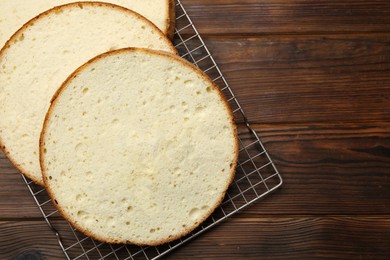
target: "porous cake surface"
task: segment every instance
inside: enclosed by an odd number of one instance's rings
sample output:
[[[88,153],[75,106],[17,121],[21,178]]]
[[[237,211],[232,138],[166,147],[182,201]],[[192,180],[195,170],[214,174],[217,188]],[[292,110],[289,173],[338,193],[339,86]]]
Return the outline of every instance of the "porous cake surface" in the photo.
[[[176,239],[190,232],[206,219],[221,202],[234,176],[238,152],[237,135],[232,113],[218,88],[200,71],[179,57],[161,52],[142,49],[122,49],[99,56],[77,70],[63,85],[55,96],[45,120],[40,146],[41,163],[46,188],[62,215],[81,231],[98,240],[113,243],[129,243],[141,245],[156,245]]]
[[[39,184],[43,184],[39,162],[39,137],[42,127],[44,118],[53,95],[70,74],[81,65],[97,55],[110,50],[126,47],[144,47],[177,53],[172,44],[161,31],[156,28],[150,21],[127,9],[109,4],[86,2],[88,3],[76,3],[57,7],[42,14],[29,22],[11,38],[0,53],[0,146],[18,169]]]
[[[64,0],[0,0],[0,48],[4,45],[7,40],[21,27],[31,19],[43,12],[56,6],[62,5],[76,1]],[[139,13],[152,22],[164,33],[168,35],[173,35],[174,23],[175,18],[174,15],[174,0],[106,0],[102,2],[107,2],[125,7]],[[85,0],[89,2],[93,0]]]

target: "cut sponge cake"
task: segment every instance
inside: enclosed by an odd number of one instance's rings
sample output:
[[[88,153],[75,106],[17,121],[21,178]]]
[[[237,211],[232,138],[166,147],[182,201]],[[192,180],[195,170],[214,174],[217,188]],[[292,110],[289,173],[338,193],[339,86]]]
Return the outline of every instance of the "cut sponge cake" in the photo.
[[[56,7],[40,15],[25,25],[13,36],[0,53],[0,146],[18,169],[39,184],[43,184],[39,162],[39,136],[42,128],[44,117],[50,104],[50,100],[55,92],[68,76],[78,67],[97,55],[110,50],[127,47],[144,47],[177,53],[172,44],[150,21],[127,9],[111,4],[87,2],[85,3],[77,3]]]
[[[143,49],[122,49],[101,55],[87,63],[70,76],[57,93],[46,116],[40,143],[41,166],[46,187],[61,214],[81,231],[98,240],[113,243],[128,243],[140,245],[156,245],[173,240],[190,232],[211,214],[221,202],[234,176],[238,152],[237,138],[232,113],[217,87],[200,71],[179,57],[165,53]]]
[[[0,0],[0,49],[12,35],[16,31],[32,18],[41,13],[56,6],[65,4],[75,1],[65,0]],[[128,8],[142,15],[152,22],[164,33],[171,37],[173,35],[175,16],[175,11],[174,0],[107,0],[104,2],[108,2]]]

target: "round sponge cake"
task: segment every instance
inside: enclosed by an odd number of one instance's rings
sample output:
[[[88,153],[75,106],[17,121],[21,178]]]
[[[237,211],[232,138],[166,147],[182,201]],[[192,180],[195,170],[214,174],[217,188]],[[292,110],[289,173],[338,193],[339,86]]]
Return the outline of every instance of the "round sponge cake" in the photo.
[[[23,26],[7,43],[0,53],[0,146],[18,169],[39,184],[43,184],[39,162],[39,136],[42,128],[44,117],[50,104],[50,100],[55,92],[72,72],[86,62],[97,55],[110,50],[127,47],[142,47],[156,49],[176,53],[175,48],[162,32],[149,21],[132,11],[112,4],[88,2],[82,3],[80,2],[56,7],[38,16]]]
[[[73,73],[62,86],[54,97],[46,117],[40,141],[40,159],[45,185],[52,199],[63,216],[79,230],[98,240],[113,243],[128,243],[140,245],[156,245],[171,241],[189,233],[208,217],[221,202],[234,176],[238,153],[237,134],[232,113],[220,91],[205,74],[181,58],[167,53],[143,49],[130,48],[105,53],[88,62]]]
[[[41,13],[56,6],[62,5],[75,1],[67,0],[0,0],[0,49],[12,35],[16,31],[32,18]],[[139,13],[152,22],[164,33],[171,37],[173,34],[175,18],[175,9],[174,0],[106,0],[103,2],[107,2],[125,7]],[[93,0],[83,0],[88,2]]]

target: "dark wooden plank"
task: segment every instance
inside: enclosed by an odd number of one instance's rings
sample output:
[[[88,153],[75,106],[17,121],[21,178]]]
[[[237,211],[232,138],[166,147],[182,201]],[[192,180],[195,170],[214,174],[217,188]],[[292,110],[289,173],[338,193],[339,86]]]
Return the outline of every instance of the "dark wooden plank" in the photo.
[[[347,0],[324,0],[314,1],[302,0],[282,1],[246,0],[241,1],[235,0],[219,1],[221,0],[181,0],[201,34],[313,34],[336,33],[377,32],[390,31],[390,3],[385,0],[368,1],[360,0],[355,1]]]
[[[48,225],[43,221],[0,221],[0,259],[24,260],[29,259],[39,260],[48,259],[65,259],[65,255],[60,248],[56,237],[53,232],[49,229]]]
[[[256,203],[247,209],[244,213],[277,214],[287,215],[300,214],[312,214],[316,215],[329,214],[360,214],[371,215],[390,214],[390,161],[390,122],[374,124],[348,124],[342,123],[333,125],[325,124],[279,125],[257,125],[253,126],[260,134],[266,148],[283,176],[284,184],[278,192],[261,202]]]
[[[0,151],[0,219],[19,218],[27,218],[36,217],[40,218],[43,216],[40,212],[18,170],[14,168],[10,161],[7,159],[2,151]]]
[[[293,218],[281,217],[233,218],[217,226],[174,251],[162,259],[260,259],[272,259],[279,258],[288,259],[319,258],[324,257],[342,259],[388,259],[390,255],[390,249],[388,245],[390,234],[390,216],[376,217],[347,217],[343,216],[311,218],[303,216]],[[0,222],[0,259],[9,259],[29,253],[38,257],[32,259],[64,259],[63,255],[55,236],[45,223],[41,221]],[[94,243],[88,239],[79,243],[64,221],[54,221],[61,231],[65,245],[74,245],[68,251],[71,257],[81,256],[81,259],[87,259],[83,253],[87,252],[89,259],[95,259],[109,254],[112,249],[108,246],[104,245],[96,247],[100,243]],[[129,256],[127,251],[117,246],[112,247],[119,250],[115,253],[119,258]],[[115,259],[115,255],[111,254],[104,259]],[[135,259],[146,259],[141,257]]]
[[[275,259],[318,259],[322,258],[333,259],[388,259],[390,255],[390,250],[388,246],[390,233],[390,222],[388,217],[378,218],[353,217],[309,218],[302,217],[292,218],[271,218],[237,219],[232,219],[224,223],[195,241],[190,243],[165,259]]]
[[[329,122],[389,121],[390,114],[390,35],[359,35],[347,36],[273,36],[249,38],[243,37],[206,37],[205,41],[211,51],[246,113],[250,121],[262,123],[301,123],[322,121]]]

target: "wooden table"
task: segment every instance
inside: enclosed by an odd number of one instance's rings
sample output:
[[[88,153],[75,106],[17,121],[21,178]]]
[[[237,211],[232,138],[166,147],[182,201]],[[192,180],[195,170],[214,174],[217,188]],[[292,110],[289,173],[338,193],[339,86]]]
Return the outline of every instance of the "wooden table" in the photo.
[[[390,259],[390,2],[386,0],[366,1],[360,0],[275,1],[247,0],[181,0],[184,5],[247,114],[249,120],[258,133],[284,179],[282,188],[177,250],[164,259],[316,259],[321,258],[342,259]],[[0,259],[65,259],[56,238],[46,224],[18,172],[1,153],[0,163]]]

